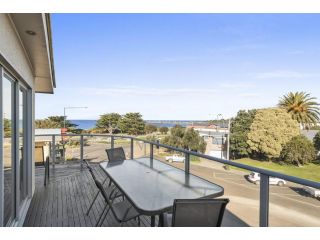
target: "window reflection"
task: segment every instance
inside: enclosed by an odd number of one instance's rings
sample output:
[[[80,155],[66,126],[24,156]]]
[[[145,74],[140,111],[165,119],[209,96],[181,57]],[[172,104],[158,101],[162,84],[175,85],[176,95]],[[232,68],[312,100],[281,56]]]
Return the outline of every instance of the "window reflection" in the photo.
[[[13,128],[12,121],[12,111],[13,105],[12,101],[13,87],[13,83],[5,77],[3,79],[3,101],[2,105],[3,111],[3,118],[4,126],[3,124],[4,136],[3,142],[4,170],[4,225],[6,225],[11,219],[13,215],[14,200],[13,173],[13,168],[12,145]]]

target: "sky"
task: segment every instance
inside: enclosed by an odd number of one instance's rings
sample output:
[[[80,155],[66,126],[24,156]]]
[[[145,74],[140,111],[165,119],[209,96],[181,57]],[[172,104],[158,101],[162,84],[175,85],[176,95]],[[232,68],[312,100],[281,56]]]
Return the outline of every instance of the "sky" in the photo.
[[[146,120],[160,119],[177,120],[201,120],[216,119],[220,113],[225,118],[235,116],[240,109],[264,108],[276,106],[281,96],[291,91],[305,91],[320,100],[320,14],[52,14],[52,27],[55,70],[57,87],[54,94],[36,94],[36,119],[54,115],[63,115],[63,107],[87,107],[87,109],[66,109],[67,119],[97,119],[102,114],[112,112],[123,114],[127,112],[140,112]]]

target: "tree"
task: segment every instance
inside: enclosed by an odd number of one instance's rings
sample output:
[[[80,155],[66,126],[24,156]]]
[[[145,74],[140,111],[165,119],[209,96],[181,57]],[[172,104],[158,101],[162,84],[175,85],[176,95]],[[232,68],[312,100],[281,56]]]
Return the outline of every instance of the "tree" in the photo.
[[[63,128],[64,126],[64,116],[49,116],[49,117],[45,119],[35,120],[35,124],[36,128]],[[77,125],[72,123],[68,120],[65,120],[65,127],[68,128],[76,129]]]
[[[311,141],[304,136],[303,135],[299,135],[292,138],[283,148],[280,155],[280,159],[289,163],[295,164],[299,166],[301,164],[305,164],[310,162],[316,159],[316,152],[314,147]]]
[[[240,110],[235,118],[231,120],[230,131],[230,151],[232,155],[233,156],[237,158],[245,157],[249,156],[250,152],[250,148],[247,142],[248,138],[248,134],[255,115],[256,114],[256,110]]]
[[[11,120],[10,120],[6,118],[4,118],[4,136],[6,137],[10,137],[11,135]]]
[[[162,141],[162,143],[168,145],[179,148],[183,148],[182,139],[184,135],[185,130],[186,129],[179,125],[176,125],[170,129],[170,134],[165,137]]]
[[[196,151],[205,152],[206,148],[206,143],[200,135],[192,128],[187,129],[179,125],[174,126],[176,127],[171,128],[170,133],[170,134],[165,137],[162,141],[162,143],[167,145],[174,146],[174,147],[187,149],[192,151]]]
[[[150,124],[146,124],[145,127],[145,132],[148,134],[153,133],[157,131],[157,127],[154,125]]]
[[[100,115],[100,117],[96,123],[96,127],[102,129],[103,129],[109,133],[112,134],[117,130],[119,130],[118,126],[121,118],[121,115],[117,113],[108,113],[106,114]]]
[[[197,132],[192,128],[188,128],[184,133],[182,140],[182,144],[184,148],[189,150],[192,151],[199,151],[203,153],[205,152],[206,148],[206,143],[202,137],[200,136],[198,132]]]
[[[124,132],[127,133],[131,135],[135,135],[144,134],[145,124],[144,119],[143,121],[142,116],[140,113],[136,112],[131,112],[133,113],[126,113],[119,121],[119,127],[123,133]]]
[[[319,105],[315,100],[317,99],[314,97],[310,97],[310,94],[308,94],[304,92],[291,92],[282,97],[279,102],[279,107],[284,108],[287,112],[291,114],[292,118],[299,122],[304,128],[309,128],[313,125],[317,124],[319,122],[320,118],[320,110]]]
[[[274,108],[265,109],[257,110],[252,125],[251,123],[250,131],[248,134],[248,138],[247,142],[251,150],[255,153],[261,158],[268,158],[266,159],[278,158],[284,145],[289,142],[292,138],[300,134],[299,125],[296,120],[293,120],[290,115],[285,110],[281,109]]]
[[[316,150],[319,151],[320,151],[320,130],[315,136],[313,139],[313,143]]]
[[[169,128],[167,127],[160,127],[159,130],[160,133],[163,134],[167,134],[167,133],[169,130]]]

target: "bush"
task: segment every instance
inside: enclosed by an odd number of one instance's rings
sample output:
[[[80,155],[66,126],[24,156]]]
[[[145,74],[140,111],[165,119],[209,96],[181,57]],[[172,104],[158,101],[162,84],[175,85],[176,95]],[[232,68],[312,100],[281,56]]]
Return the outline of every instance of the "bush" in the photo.
[[[154,125],[150,124],[146,124],[145,126],[145,130],[146,134],[148,134],[153,133],[157,131],[157,127]]]
[[[315,136],[313,140],[314,146],[317,151],[320,151],[320,130]]]
[[[146,136],[146,140],[153,142],[155,142],[159,139],[153,134],[148,135]]]
[[[314,147],[311,141],[306,138],[305,136],[300,135],[295,137],[284,146],[281,152],[280,156],[281,160],[286,161],[284,162],[295,164],[299,166],[301,163],[302,165],[310,162],[316,159],[316,152]]]
[[[169,128],[167,127],[160,127],[159,130],[160,133],[163,134],[167,134],[167,133],[169,130]]]

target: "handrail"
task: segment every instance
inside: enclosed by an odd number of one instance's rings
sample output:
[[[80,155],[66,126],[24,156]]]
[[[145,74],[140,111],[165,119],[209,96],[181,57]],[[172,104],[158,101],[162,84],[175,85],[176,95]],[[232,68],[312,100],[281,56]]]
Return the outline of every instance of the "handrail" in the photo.
[[[315,188],[320,189],[320,183],[313,181],[292,176],[276,172],[239,163],[232,161],[214,157],[200,153],[159,143],[159,141],[155,142],[147,140],[141,139],[137,137],[122,135],[100,134],[40,134],[34,136],[39,137],[52,137],[52,141],[55,142],[55,136],[72,137],[80,137],[80,157],[83,161],[84,149],[84,137],[111,137],[111,148],[115,147],[114,146],[114,142],[116,138],[121,138],[130,140],[131,152],[131,159],[134,156],[133,151],[134,151],[133,146],[134,146],[133,141],[137,141],[149,144],[150,146],[150,158],[152,164],[153,156],[153,146],[161,147],[175,151],[180,152],[185,154],[185,172],[189,174],[190,168],[190,155],[196,156],[202,158],[212,161],[220,163],[255,172],[260,173],[260,206],[259,211],[260,227],[267,227],[269,224],[269,177],[274,177],[282,179],[299,184]],[[53,157],[53,165],[55,161],[55,154]]]
[[[70,136],[77,137],[75,136],[91,137],[100,136],[105,137],[124,138],[131,139],[153,145],[159,147],[161,147],[187,154],[188,154],[209,160],[236,167],[259,173],[270,176],[283,179],[292,182],[303,185],[305,185],[316,188],[320,188],[320,183],[313,181],[292,176],[272,171],[264,169],[251,166],[245,164],[239,163],[229,160],[222,159],[196,152],[163,144],[162,143],[150,141],[131,136],[121,135],[99,134],[62,134],[64,135],[58,134],[39,134],[34,137],[47,136]]]

